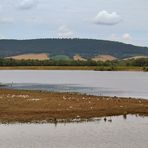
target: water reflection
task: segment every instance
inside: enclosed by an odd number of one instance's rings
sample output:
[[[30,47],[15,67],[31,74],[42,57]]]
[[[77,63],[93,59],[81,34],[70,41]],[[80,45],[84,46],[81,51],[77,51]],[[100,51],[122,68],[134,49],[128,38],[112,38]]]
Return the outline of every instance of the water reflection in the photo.
[[[126,121],[127,117],[127,114],[124,114],[123,116],[123,120],[124,118]]]
[[[106,117],[106,121],[105,118],[101,118],[101,120],[90,122],[70,123],[46,124],[20,124],[0,125],[0,147],[3,148],[50,148],[48,147],[55,148],[95,148],[99,147],[104,148],[117,148],[122,147],[147,148],[148,144],[148,139],[147,141],[148,133],[148,117],[143,118],[129,115],[125,117],[121,116],[117,117]]]

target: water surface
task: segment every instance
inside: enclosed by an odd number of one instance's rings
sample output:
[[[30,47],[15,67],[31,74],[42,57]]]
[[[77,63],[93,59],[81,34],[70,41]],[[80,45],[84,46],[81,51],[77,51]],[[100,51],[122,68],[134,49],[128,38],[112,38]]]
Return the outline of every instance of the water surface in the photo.
[[[126,120],[121,116],[119,117],[112,117],[112,122],[107,121],[105,122],[103,118],[99,121],[90,122],[76,123],[71,123],[63,124],[65,123],[60,123],[55,126],[54,124],[20,124],[4,125],[0,125],[0,147],[3,148],[148,148],[148,119],[146,116],[145,118],[132,116],[127,116]],[[110,119],[109,117],[106,119]]]
[[[0,82],[7,83],[13,83],[12,88],[23,89],[45,90],[51,91],[72,92],[77,92],[90,94],[95,95],[113,96],[134,97],[148,98],[148,73],[144,72],[110,72],[88,71],[74,71],[50,70],[52,71],[44,70],[37,70],[39,71],[33,70],[3,70],[5,71],[0,71]]]

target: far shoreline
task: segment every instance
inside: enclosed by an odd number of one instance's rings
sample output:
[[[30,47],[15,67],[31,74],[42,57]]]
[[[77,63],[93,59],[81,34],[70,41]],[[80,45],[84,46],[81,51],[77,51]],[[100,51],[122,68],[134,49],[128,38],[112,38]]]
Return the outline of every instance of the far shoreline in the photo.
[[[128,67],[122,66],[124,67],[118,66],[113,69],[109,68],[111,67],[106,66],[102,67],[104,66],[0,66],[0,70],[80,70],[84,71],[82,70],[95,71],[133,71],[137,72],[135,71],[139,72],[137,71],[143,72],[147,72],[143,70],[143,67],[130,66]]]

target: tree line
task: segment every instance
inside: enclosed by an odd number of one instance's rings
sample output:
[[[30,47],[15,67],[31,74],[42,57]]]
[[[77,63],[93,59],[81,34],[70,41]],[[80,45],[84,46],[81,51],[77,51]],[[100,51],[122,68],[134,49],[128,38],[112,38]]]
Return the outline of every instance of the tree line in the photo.
[[[145,67],[145,70],[148,66],[148,58],[137,59],[123,60],[107,61],[106,62],[98,61],[98,62],[90,60],[84,61],[65,60],[42,60],[44,61],[36,60],[22,60],[8,59],[0,58],[0,66],[101,66],[108,67],[125,66],[132,66],[141,67]]]

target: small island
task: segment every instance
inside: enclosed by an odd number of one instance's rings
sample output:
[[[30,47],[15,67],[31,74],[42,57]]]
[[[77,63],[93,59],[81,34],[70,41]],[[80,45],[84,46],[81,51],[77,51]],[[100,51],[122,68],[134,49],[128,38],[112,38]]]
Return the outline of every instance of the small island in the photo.
[[[61,93],[41,91],[19,90],[4,89],[0,88],[0,123],[14,123],[18,122],[21,123],[52,122],[70,122],[74,120],[80,121],[87,120],[97,117],[102,117],[120,115],[127,116],[125,115],[131,114],[148,116],[148,100],[141,99],[127,98],[114,97],[96,96],[87,95],[74,93]]]

